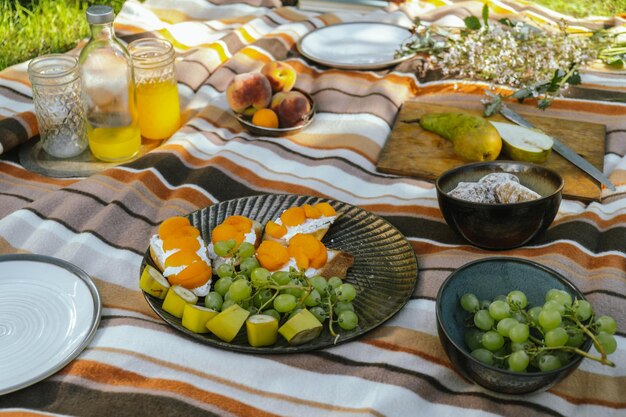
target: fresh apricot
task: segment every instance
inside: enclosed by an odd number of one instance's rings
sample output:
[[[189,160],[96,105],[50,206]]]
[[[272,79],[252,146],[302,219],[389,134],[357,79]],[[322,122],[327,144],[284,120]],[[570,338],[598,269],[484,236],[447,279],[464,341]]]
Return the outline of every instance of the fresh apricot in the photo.
[[[328,253],[326,248],[321,241],[317,241],[319,248],[319,250],[318,255],[311,259],[311,266],[314,268],[322,268],[327,263],[328,259]]]
[[[305,212],[305,217],[313,219],[319,218],[323,215],[319,209],[308,204],[305,204],[302,206]]]
[[[304,234],[300,233],[295,235],[290,239],[289,244],[289,250],[291,255],[292,248],[301,248],[304,250],[304,254],[310,259],[318,255],[320,248],[318,245],[318,240],[310,234]]]
[[[158,229],[158,234],[161,239],[165,239],[166,237],[176,233],[183,227],[190,226],[190,222],[187,218],[180,216],[176,216],[169,218],[162,222]]]
[[[252,220],[244,216],[233,215],[226,218],[223,223],[231,225],[235,227],[236,229],[245,233],[248,233],[252,227]]]
[[[336,216],[336,212],[335,210],[329,203],[325,202],[319,202],[321,203],[317,203],[314,207],[318,209],[322,214],[323,215],[327,217]]]
[[[291,207],[283,212],[280,217],[281,221],[284,225],[289,227],[298,225],[303,223],[306,219],[305,213],[303,208],[299,207]]]
[[[257,126],[274,129],[279,127],[279,122],[278,117],[274,111],[270,109],[258,109],[254,114],[252,118],[252,123]]]
[[[235,227],[231,225],[222,223],[213,229],[211,236],[212,241],[215,245],[215,243],[221,241],[225,241],[233,239],[239,244],[244,240],[244,234]]]
[[[177,267],[191,264],[195,261],[202,261],[195,251],[189,250],[181,250],[167,257],[165,261],[165,267]]]
[[[305,252],[305,248],[298,246],[288,248],[291,256],[295,261],[298,268],[302,270],[303,269],[305,270],[309,268],[310,263],[310,259]]]
[[[199,262],[194,262],[179,273],[175,275],[168,277],[170,284],[175,285],[180,285],[188,289],[196,288],[205,284],[209,279],[211,277],[212,271],[211,267],[201,261]]]
[[[252,228],[252,220],[244,216],[228,216],[221,224],[214,228],[211,234],[211,239],[214,244],[219,241],[226,241],[232,239],[236,241],[237,246],[243,242],[247,233],[249,233]]]
[[[266,233],[274,238],[279,239],[287,233],[287,228],[283,225],[278,224],[272,221],[269,221],[266,225],[265,229]]]
[[[257,249],[256,256],[261,266],[271,271],[275,271],[285,264],[289,259],[288,249],[274,241],[267,240],[262,242],[260,246]]]
[[[194,238],[194,239],[200,236],[200,231],[196,228],[193,226],[187,226],[180,229],[179,230],[177,234],[176,232],[176,236],[184,236]]]
[[[320,268],[326,264],[327,258],[327,251],[325,245],[310,234],[297,234],[289,240],[288,254],[295,259],[297,266],[301,269],[306,269],[310,267]]]
[[[188,236],[183,236],[175,235],[163,239],[163,250],[167,251],[175,249],[185,250],[196,251],[200,248],[200,243],[196,238]]]

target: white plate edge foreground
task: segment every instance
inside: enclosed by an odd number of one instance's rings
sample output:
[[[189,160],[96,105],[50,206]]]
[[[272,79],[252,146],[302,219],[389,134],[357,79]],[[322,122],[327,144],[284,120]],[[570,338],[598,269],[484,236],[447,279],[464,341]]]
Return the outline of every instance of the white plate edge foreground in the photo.
[[[324,30],[341,29],[351,25],[359,25],[382,26],[391,27],[406,30],[407,34],[406,39],[410,37],[409,29],[403,26],[391,23],[381,22],[376,22],[359,21],[355,22],[348,22],[335,24],[319,27],[304,35],[297,43],[297,50],[306,58],[313,61],[330,67],[342,69],[365,70],[372,70],[385,68],[402,62],[412,57],[412,55],[408,55],[398,58],[378,62],[368,63],[357,63],[353,64],[325,59],[322,57],[310,54],[305,49],[304,43],[311,39],[311,36]],[[396,45],[400,48],[401,41]]]
[[[82,339],[73,350],[68,353],[53,366],[25,379],[11,384],[7,386],[0,386],[0,395],[7,394],[25,388],[38,382],[56,373],[72,361],[84,350],[94,337],[100,321],[102,306],[101,298],[97,288],[87,273],[81,269],[67,261],[49,256],[33,254],[9,254],[5,255],[0,255],[0,269],[3,262],[31,262],[49,264],[65,269],[69,274],[74,276],[83,283],[91,296],[91,300],[93,304],[93,313],[90,322]]]

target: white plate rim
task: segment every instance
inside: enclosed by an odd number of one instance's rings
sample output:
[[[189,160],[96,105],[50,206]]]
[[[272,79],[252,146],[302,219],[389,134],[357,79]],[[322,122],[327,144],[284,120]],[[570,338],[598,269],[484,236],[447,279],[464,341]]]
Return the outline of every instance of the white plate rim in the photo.
[[[326,31],[353,25],[389,26],[401,29],[407,31],[407,40],[410,36],[409,29],[403,26],[386,22],[357,21],[355,22],[347,22],[328,25],[317,28],[304,35],[297,43],[297,48],[300,54],[312,61],[331,67],[341,69],[364,70],[371,70],[382,69],[402,62],[409,59],[414,55],[407,55],[399,58],[367,64],[362,63],[352,64],[325,59],[322,57],[312,55],[306,52],[303,45],[311,35],[317,34],[321,31]]]
[[[92,298],[93,307],[93,313],[89,327],[82,340],[75,348],[63,357],[62,357],[52,366],[30,377],[7,386],[0,386],[0,395],[7,394],[25,388],[38,382],[56,373],[77,357],[88,345],[94,337],[100,322],[102,303],[100,295],[97,288],[88,274],[73,264],[64,260],[48,256],[35,254],[9,254],[5,255],[0,255],[0,267],[3,262],[13,261],[24,262],[33,262],[51,264],[63,268],[83,283],[87,288]]]

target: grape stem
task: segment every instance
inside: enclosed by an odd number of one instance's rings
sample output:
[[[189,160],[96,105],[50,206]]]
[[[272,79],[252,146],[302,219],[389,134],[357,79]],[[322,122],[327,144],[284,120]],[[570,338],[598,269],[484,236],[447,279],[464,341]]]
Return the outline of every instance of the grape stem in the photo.
[[[570,346],[559,346],[557,347],[542,347],[537,350],[541,350],[545,351],[552,350],[561,350],[570,351],[587,358],[601,363],[611,367],[615,367],[615,363],[607,359],[606,356],[599,357],[588,353],[578,348]]]
[[[574,321],[592,340],[595,347],[601,355],[601,358],[594,357],[585,353],[582,355],[588,357],[591,359],[596,360],[603,364],[613,367],[616,365],[611,361],[607,359],[607,355],[605,350],[603,346],[599,342],[594,334],[589,329],[589,328],[579,321],[578,317],[574,313],[571,317]]]
[[[604,349],[595,336],[583,323],[581,323],[575,315],[572,315],[567,318],[573,319],[577,326],[581,329],[592,339],[594,345],[601,355],[601,357],[596,356],[575,347],[569,346],[549,347],[543,346],[537,349],[538,351],[547,350],[564,350],[572,352],[611,367],[615,367],[614,363],[608,359]],[[529,334],[529,339],[538,345],[544,345],[543,341]]]
[[[337,337],[339,335],[334,331],[333,326],[333,308],[331,299],[328,297],[329,320],[329,330],[331,334],[333,337]],[[335,342],[336,344],[336,339]]]
[[[294,288],[298,289],[302,289],[302,286],[294,285],[272,285],[270,284],[258,289],[257,290],[250,298],[253,298],[257,293],[263,289],[267,288],[271,289],[276,290],[272,297],[262,305],[259,307],[259,311],[263,311],[268,305],[274,301],[274,300],[279,294],[281,290],[286,289]]]

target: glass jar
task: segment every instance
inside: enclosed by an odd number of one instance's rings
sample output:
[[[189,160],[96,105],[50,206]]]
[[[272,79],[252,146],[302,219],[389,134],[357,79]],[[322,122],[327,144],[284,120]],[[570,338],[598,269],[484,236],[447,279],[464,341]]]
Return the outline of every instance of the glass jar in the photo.
[[[32,91],[36,117],[39,129],[41,147],[51,156],[59,158],[68,158],[81,154],[87,147],[87,140],[84,111],[81,101],[81,82],[77,58],[70,55],[50,54],[35,58],[28,64],[28,73],[32,86]]]
[[[87,121],[87,132],[90,149],[96,158],[106,161],[121,161],[130,159],[139,152],[141,145],[141,138],[139,130],[135,88],[131,58],[126,48],[115,36],[113,28],[114,12],[110,6],[94,5],[87,8],[86,15],[91,31],[91,38],[81,51],[79,59],[82,77],[85,112]]]
[[[137,105],[141,135],[145,138],[156,140],[168,139],[180,126],[180,107],[174,61],[175,57],[173,45],[167,40],[151,38],[134,40],[127,46],[132,57],[136,87]]]

